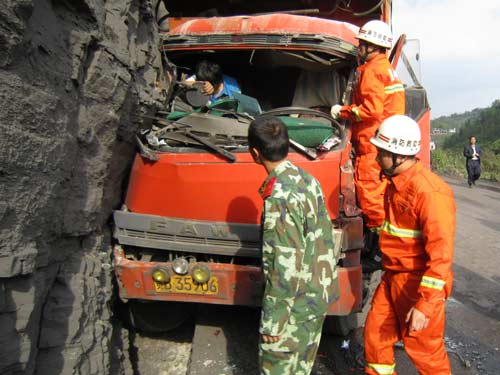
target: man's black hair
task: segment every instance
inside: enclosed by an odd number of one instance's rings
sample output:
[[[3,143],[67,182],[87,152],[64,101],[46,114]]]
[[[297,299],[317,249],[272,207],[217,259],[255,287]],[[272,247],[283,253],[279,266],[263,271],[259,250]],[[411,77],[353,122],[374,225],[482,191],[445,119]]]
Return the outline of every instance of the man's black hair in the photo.
[[[289,148],[289,140],[287,128],[279,118],[272,116],[261,116],[252,121],[249,127],[248,134],[248,138],[249,148],[254,148],[258,150],[264,159],[273,162],[282,160],[287,157]]]
[[[205,60],[201,60],[197,65],[195,69],[195,75],[197,81],[207,81],[211,83],[214,88],[217,88],[223,81],[223,77],[222,70],[219,64]]]
[[[472,138],[476,138],[475,135],[470,135],[469,138],[469,142],[470,142]]]

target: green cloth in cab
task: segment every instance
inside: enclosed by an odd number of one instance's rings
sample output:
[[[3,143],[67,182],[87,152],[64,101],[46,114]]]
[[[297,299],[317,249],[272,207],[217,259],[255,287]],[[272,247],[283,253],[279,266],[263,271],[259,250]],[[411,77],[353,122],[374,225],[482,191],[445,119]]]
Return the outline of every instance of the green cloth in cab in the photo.
[[[310,118],[296,118],[285,116],[279,116],[287,128],[290,138],[304,146],[309,147],[317,147],[334,134],[334,129],[329,125]]]
[[[334,134],[334,129],[329,125],[314,119],[315,118],[298,118],[286,116],[279,116],[287,128],[290,138],[304,146],[309,147],[317,147]],[[240,110],[237,99],[226,97],[209,105],[210,110],[210,114],[217,116],[221,116],[225,113],[216,110],[219,109],[233,111],[238,111]],[[173,121],[177,120],[193,112],[200,112],[200,107],[190,112],[173,112],[167,115],[167,119]]]
[[[239,110],[238,106],[238,102],[235,98],[226,97],[225,98],[218,100],[213,103],[208,105],[207,107],[210,108],[210,114],[217,116],[221,116],[225,113],[217,110],[217,109],[221,109],[225,111],[237,111]],[[169,120],[175,121],[193,112],[200,112],[201,108],[196,108],[191,111],[175,111],[170,113],[165,117]]]

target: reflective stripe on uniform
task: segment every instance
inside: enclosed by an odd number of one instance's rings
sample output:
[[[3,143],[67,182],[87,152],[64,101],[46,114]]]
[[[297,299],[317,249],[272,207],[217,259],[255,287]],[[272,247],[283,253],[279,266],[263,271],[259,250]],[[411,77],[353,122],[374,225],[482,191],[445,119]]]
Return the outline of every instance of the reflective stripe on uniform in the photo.
[[[384,87],[384,92],[387,94],[392,94],[398,92],[404,92],[404,88],[403,84],[400,83]]]
[[[381,227],[381,230],[386,232],[396,237],[409,238],[418,238],[422,237],[422,232],[419,230],[415,230],[399,228],[391,224],[387,221],[384,221]]]
[[[362,120],[359,114],[359,109],[357,107],[353,107],[352,109],[353,115],[354,113],[355,118],[357,121],[361,121]]]
[[[420,285],[426,287],[439,290],[443,290],[444,286],[445,286],[446,282],[440,279],[435,278],[427,276],[423,276]]]
[[[376,371],[378,374],[383,375],[390,375],[394,373],[395,365],[394,363],[393,365],[381,364],[367,363],[367,367],[368,367]]]

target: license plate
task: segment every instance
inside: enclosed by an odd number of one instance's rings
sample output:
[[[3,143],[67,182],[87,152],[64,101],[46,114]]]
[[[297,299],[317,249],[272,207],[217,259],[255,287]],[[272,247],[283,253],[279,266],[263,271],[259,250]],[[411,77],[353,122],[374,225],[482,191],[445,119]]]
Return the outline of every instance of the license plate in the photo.
[[[208,295],[214,295],[218,294],[218,279],[215,277],[211,277],[207,283],[201,284],[196,283],[192,280],[191,276],[183,276],[173,275],[168,283],[157,283],[155,280],[154,283],[155,291],[159,293],[178,293],[185,294]]]

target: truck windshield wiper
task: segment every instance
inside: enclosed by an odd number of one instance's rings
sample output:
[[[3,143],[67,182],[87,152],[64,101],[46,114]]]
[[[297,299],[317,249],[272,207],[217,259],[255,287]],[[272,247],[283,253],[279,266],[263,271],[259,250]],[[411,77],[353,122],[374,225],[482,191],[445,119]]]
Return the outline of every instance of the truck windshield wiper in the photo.
[[[165,126],[164,130],[170,129],[177,133],[182,134],[194,140],[200,144],[205,146],[210,150],[222,156],[231,162],[236,162],[236,156],[230,152],[199,136],[194,134],[190,132],[191,125],[183,123],[177,120],[175,123],[170,122],[169,120],[154,116],[142,115],[142,117],[153,119],[159,123]],[[141,141],[137,138],[140,147],[141,153],[145,153],[145,148]]]
[[[290,138],[289,141],[290,144],[300,152],[304,154],[313,160],[315,160],[317,157],[317,152],[313,149],[306,147]]]
[[[254,120],[254,117],[249,114],[245,112],[240,112],[232,110],[223,109],[217,108],[212,108],[204,107],[206,108],[206,112],[215,111],[220,112],[225,114],[229,114],[238,117],[242,117],[250,120]],[[204,112],[203,108],[201,112]]]
[[[192,139],[205,146],[210,150],[222,156],[227,159],[231,162],[235,162],[236,160],[236,156],[230,152],[199,136],[192,133],[191,133],[189,129],[182,129],[175,132],[179,132],[184,135]]]

